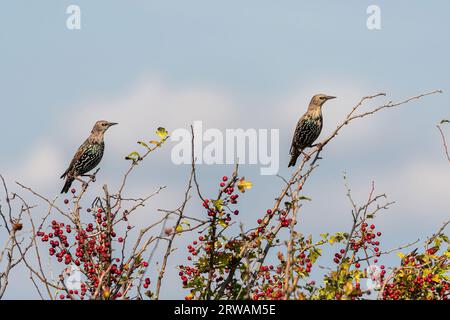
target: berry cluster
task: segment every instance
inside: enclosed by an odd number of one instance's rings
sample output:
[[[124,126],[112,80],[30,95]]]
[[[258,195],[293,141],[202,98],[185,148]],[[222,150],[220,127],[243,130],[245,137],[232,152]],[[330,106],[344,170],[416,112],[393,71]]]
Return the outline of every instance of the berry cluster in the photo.
[[[359,230],[356,231],[353,236],[349,241],[349,250],[352,257],[352,261],[356,268],[360,268],[361,264],[360,265],[361,260],[366,260],[373,257],[381,257],[380,246],[380,241],[375,239],[377,237],[381,237],[382,233],[380,232],[375,232],[375,227],[374,223],[369,226],[366,222],[362,222],[360,226]],[[341,259],[346,253],[345,249],[341,249],[339,252],[335,253],[333,261],[337,264],[341,263]],[[364,251],[364,257],[360,259],[357,258],[360,251]],[[378,259],[376,259],[372,262],[378,263]],[[383,271],[383,276],[385,273]]]
[[[85,210],[92,216],[94,221],[83,226],[81,223],[72,225],[54,220],[51,223],[51,231],[47,233],[42,231],[36,233],[43,243],[49,243],[50,247],[48,252],[51,257],[55,257],[58,262],[67,265],[73,264],[79,267],[86,279],[81,284],[80,290],[70,290],[65,294],[60,295],[60,299],[84,299],[95,294],[100,289],[102,298],[113,299],[121,298],[123,294],[120,290],[123,284],[123,278],[128,279],[134,270],[143,273],[148,266],[148,262],[137,260],[131,263],[124,258],[114,257],[112,248],[114,240],[117,236],[113,228],[114,215],[108,213],[103,207],[96,207]],[[143,282],[144,289],[148,289],[150,282],[150,278],[145,278]],[[117,237],[117,243],[124,243],[124,237]],[[68,204],[70,202],[65,198],[64,203]],[[76,190],[72,188],[71,192],[75,194]],[[133,287],[132,282],[128,286]]]
[[[450,282],[446,276],[445,271],[441,269],[447,259],[445,256],[435,256],[437,248],[427,249],[425,254],[412,253],[403,258],[400,269],[395,273],[391,282],[387,284],[383,293],[383,299],[394,300],[404,299],[413,300],[439,299],[448,300],[450,292]]]
[[[252,299],[255,300],[279,300],[284,296],[283,291],[283,283],[284,277],[283,275],[284,271],[281,265],[275,269],[273,265],[266,266],[261,266],[258,275],[258,282],[257,287],[253,290]]]

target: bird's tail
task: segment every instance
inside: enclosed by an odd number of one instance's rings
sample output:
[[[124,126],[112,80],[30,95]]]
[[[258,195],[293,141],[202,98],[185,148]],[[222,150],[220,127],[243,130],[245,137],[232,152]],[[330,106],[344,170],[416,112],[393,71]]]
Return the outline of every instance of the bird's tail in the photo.
[[[291,157],[288,167],[295,166],[297,160],[300,154],[298,151],[294,151],[291,153]]]
[[[74,180],[72,177],[67,177],[66,181],[62,190],[61,193],[67,193],[69,190]]]

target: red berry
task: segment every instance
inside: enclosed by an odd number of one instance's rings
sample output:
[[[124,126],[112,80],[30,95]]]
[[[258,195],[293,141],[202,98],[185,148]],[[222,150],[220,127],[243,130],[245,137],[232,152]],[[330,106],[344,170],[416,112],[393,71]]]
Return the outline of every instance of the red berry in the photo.
[[[223,176],[222,180],[225,182],[229,179],[228,178],[227,176]]]
[[[124,240],[122,237],[119,237],[118,240],[118,242],[122,243]]]
[[[69,200],[68,199],[64,199],[64,204],[68,204],[69,202]]]

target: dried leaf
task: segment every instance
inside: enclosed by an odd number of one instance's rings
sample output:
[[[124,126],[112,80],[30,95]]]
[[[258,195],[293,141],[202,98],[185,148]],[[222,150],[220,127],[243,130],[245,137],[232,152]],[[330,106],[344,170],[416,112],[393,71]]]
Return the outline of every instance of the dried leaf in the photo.
[[[241,178],[237,184],[238,190],[243,193],[245,193],[245,189],[250,189],[254,186],[253,185],[250,181],[246,181],[244,177],[242,178]]]

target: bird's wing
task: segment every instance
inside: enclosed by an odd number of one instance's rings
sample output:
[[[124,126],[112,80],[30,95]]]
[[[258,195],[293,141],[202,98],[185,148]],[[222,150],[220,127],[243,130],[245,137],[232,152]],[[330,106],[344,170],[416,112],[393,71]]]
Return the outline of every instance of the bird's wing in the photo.
[[[293,136],[291,145],[290,152],[291,156],[294,152],[295,153],[299,146],[297,145],[298,139],[298,137],[301,133],[304,121],[306,114],[304,114],[299,120],[297,123]]]
[[[85,151],[86,147],[85,149],[86,142],[84,142],[78,149],[71,162],[68,168],[61,177],[62,179],[66,177],[73,169],[75,165],[79,160]]]

